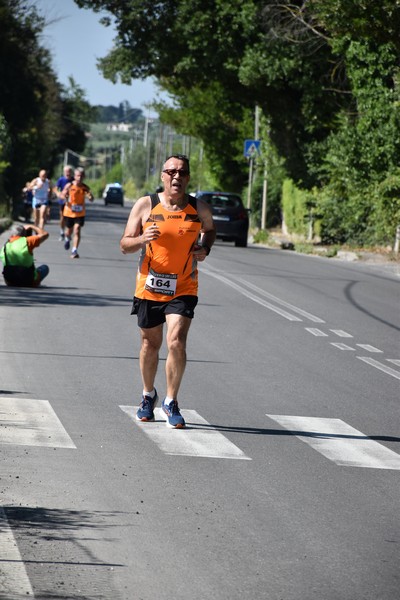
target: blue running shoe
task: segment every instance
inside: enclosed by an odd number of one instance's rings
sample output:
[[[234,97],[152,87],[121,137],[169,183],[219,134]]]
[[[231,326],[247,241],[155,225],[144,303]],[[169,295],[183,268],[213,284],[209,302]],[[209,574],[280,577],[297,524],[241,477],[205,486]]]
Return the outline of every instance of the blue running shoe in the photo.
[[[154,398],[144,395],[137,411],[136,415],[136,419],[140,421],[154,421],[154,409],[158,402],[158,396],[156,390]]]
[[[173,428],[185,428],[185,421],[180,412],[177,401],[173,400],[169,405],[163,401],[161,406],[161,410],[163,415],[166,420],[167,426]]]
[[[66,237],[64,244],[64,246],[65,250],[69,250],[70,246],[70,240],[67,238]]]

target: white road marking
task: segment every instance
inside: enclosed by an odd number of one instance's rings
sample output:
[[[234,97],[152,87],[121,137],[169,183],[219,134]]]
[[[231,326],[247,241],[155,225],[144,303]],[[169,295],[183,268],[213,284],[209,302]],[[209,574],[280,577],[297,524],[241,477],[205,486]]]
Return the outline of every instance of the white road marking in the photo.
[[[279,298],[251,283],[246,281],[241,278],[238,278],[237,281],[239,281],[249,288],[263,296],[268,298],[273,301],[300,315],[313,322],[320,323],[324,323],[325,321],[318,317],[310,313]]]
[[[76,447],[52,408],[49,402],[45,400],[10,398],[0,397],[0,444],[53,447],[66,448],[76,448]]]
[[[331,345],[341,350],[350,351],[355,351],[355,349],[343,343],[337,343],[331,342]]]
[[[359,347],[363,349],[372,353],[383,353],[383,351],[371,345],[367,344],[355,344]]]
[[[398,379],[400,379],[400,372],[395,370],[388,366],[376,360],[369,357],[363,357],[357,356],[357,360],[358,359],[384,372]]]
[[[396,366],[400,366],[400,359],[385,359],[389,362],[396,365]]]
[[[329,459],[339,465],[357,467],[400,470],[400,455],[380,444],[341,420],[337,419],[281,415],[267,415],[269,418],[277,422],[291,433]]]
[[[278,304],[287,308],[293,312],[299,314],[313,322],[324,323],[324,321],[318,317],[277,297],[250,283],[238,277],[235,277],[235,282],[232,281],[218,272],[213,272],[210,267],[205,267],[201,267],[202,272],[219,280],[238,291],[240,293],[251,300],[275,312],[290,321],[302,321],[302,319],[262,299],[260,296],[266,297]],[[253,294],[245,289],[246,287],[258,293],[258,296]],[[241,285],[234,283],[238,281]]]
[[[307,328],[307,327],[304,329],[313,335],[319,337],[328,337],[328,334],[324,332],[317,328]]]
[[[186,428],[177,430],[168,428],[159,408],[155,408],[155,422],[141,422],[136,420],[137,407],[133,406],[121,405],[120,407],[138,426],[147,435],[153,440],[164,453],[171,455],[176,455],[213,458],[251,460],[236,446],[215,428],[214,428],[194,410],[181,409],[181,413],[186,422]]]
[[[345,338],[351,338],[354,336],[342,330],[340,330],[330,329],[330,331],[340,337]]]
[[[4,509],[0,507],[0,554],[1,558],[0,575],[0,594],[2,598],[33,598],[33,590],[15,539],[11,528],[8,522]]]

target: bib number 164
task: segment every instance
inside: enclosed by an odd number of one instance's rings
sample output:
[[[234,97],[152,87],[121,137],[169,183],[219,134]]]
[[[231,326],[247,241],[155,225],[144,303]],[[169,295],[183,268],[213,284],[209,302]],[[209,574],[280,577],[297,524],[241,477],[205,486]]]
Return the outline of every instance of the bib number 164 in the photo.
[[[152,271],[148,275],[146,279],[146,289],[154,293],[173,296],[176,292],[177,278],[177,274],[159,274]]]

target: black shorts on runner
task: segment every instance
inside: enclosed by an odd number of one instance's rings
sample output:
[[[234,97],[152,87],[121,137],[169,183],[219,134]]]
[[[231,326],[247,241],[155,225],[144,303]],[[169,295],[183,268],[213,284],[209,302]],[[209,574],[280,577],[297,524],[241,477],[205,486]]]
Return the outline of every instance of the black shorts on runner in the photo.
[[[134,297],[131,314],[138,316],[138,326],[143,329],[152,328],[158,326],[166,321],[166,315],[171,314],[176,314],[184,316],[191,319],[194,317],[194,310],[198,301],[198,297],[191,295],[181,295],[169,301],[163,302],[148,300],[144,300]]]
[[[84,225],[85,219],[84,215],[80,217],[64,217],[64,222],[65,226],[69,229],[73,228],[74,224],[76,223],[80,225],[82,228]]]

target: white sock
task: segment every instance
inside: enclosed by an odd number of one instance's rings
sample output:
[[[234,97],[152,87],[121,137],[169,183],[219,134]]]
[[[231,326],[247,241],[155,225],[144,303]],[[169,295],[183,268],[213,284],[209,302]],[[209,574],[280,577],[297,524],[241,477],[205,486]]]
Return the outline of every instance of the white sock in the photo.
[[[166,396],[164,402],[164,404],[169,405],[173,402],[174,398],[173,398]]]
[[[72,253],[76,252],[77,250],[77,248],[75,247],[72,248]]]
[[[156,393],[154,388],[151,392],[150,392],[143,390],[143,396],[151,396],[149,397],[154,398]]]

